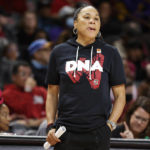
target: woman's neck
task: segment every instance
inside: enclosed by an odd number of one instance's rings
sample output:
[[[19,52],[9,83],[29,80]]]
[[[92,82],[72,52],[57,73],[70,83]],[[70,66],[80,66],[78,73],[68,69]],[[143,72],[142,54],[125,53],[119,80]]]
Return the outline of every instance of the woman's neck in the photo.
[[[82,37],[78,37],[76,41],[83,46],[86,46],[95,42],[95,38],[93,39],[86,39]]]

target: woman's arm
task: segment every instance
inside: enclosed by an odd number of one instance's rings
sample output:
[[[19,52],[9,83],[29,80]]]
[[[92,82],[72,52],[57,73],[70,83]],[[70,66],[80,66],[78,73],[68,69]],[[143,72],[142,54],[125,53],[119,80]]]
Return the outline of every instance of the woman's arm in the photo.
[[[59,86],[57,85],[48,85],[47,97],[46,102],[46,111],[47,123],[50,124],[54,123],[56,115],[58,102],[58,98]]]
[[[49,124],[53,124],[55,120],[56,116],[58,101],[58,96],[59,86],[57,85],[48,85],[48,89],[46,103],[46,111],[47,123]],[[53,129],[50,129],[47,136],[47,140],[51,145],[55,145],[57,142],[61,142],[60,139],[59,139],[55,136],[55,132],[56,130],[52,128]]]
[[[109,120],[116,123],[119,118],[120,117],[122,113],[126,102],[125,95],[125,85],[123,84],[121,85],[113,86],[112,89],[115,100],[113,108],[111,114],[109,118]],[[113,128],[109,125],[111,124],[108,124],[111,129]]]

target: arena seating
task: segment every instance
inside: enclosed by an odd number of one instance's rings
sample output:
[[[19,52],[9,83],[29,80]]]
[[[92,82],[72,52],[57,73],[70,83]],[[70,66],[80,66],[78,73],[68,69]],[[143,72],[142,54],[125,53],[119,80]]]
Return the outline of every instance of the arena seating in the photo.
[[[33,149],[40,150],[44,150],[43,148],[43,144],[45,141],[46,137],[44,136],[16,136],[18,135],[11,136],[1,135],[0,138],[0,150],[33,150]],[[150,148],[150,140],[148,139],[142,140],[144,139],[132,139],[134,140],[126,139],[118,139],[112,138],[111,141],[111,149],[109,150],[149,150]]]

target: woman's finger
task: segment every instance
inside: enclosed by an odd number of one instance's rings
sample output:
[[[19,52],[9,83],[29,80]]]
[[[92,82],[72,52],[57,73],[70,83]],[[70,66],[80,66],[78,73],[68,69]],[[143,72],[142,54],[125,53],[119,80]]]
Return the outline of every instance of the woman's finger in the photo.
[[[125,130],[129,130],[129,128],[126,122],[124,122]]]
[[[57,142],[61,142],[61,140],[55,136],[55,133],[52,133],[53,140],[55,140]]]
[[[57,143],[62,141],[55,136],[55,129],[51,129],[48,134],[47,139],[47,140],[51,145],[55,145]]]

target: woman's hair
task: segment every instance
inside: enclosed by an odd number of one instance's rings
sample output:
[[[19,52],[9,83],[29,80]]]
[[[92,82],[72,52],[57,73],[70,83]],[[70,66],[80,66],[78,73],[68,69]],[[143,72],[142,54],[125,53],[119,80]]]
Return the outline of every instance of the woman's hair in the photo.
[[[75,10],[73,18],[75,22],[76,19],[77,20],[79,14],[83,8],[90,6],[91,5],[85,4],[84,5],[80,7]]]
[[[130,119],[133,114],[137,109],[137,108],[141,107],[148,113],[149,113],[150,116],[150,98],[144,96],[140,96],[129,109],[126,115],[126,121],[129,127],[130,125]],[[144,131],[145,132],[140,133],[139,138],[143,138],[147,135],[150,135],[150,120],[147,127]]]
[[[73,18],[75,22],[75,20],[77,20],[79,14],[83,8],[90,6],[96,9],[97,10],[95,7],[91,5],[87,4],[83,4],[82,6],[75,10]],[[97,11],[97,12],[98,12],[99,11]]]

